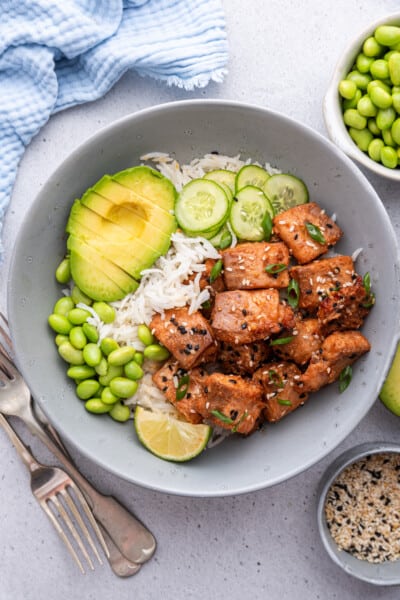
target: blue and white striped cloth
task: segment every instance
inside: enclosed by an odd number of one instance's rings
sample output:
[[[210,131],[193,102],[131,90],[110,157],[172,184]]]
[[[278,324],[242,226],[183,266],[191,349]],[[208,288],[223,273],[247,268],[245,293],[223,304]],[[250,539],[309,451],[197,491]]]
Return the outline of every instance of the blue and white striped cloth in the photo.
[[[26,146],[52,114],[77,104],[95,100],[105,94],[127,70],[133,69],[141,75],[152,77],[189,90],[207,85],[210,80],[221,82],[226,72],[226,65],[228,56],[224,14],[220,0],[0,0],[0,234],[3,218],[9,202],[19,163]]]

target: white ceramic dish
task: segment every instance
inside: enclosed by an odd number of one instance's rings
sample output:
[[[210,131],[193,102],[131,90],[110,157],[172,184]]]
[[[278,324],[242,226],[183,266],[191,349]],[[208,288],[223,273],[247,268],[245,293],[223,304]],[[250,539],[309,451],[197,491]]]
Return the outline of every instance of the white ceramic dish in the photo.
[[[136,113],[112,124],[85,142],[52,175],[32,205],[17,238],[9,276],[8,312],[18,363],[36,399],[61,434],[85,454],[105,468],[134,483],[165,492],[195,496],[219,496],[248,492],[281,482],[311,466],[338,445],[360,421],[375,401],[394,352],[398,334],[399,295],[398,252],[395,236],[387,214],[375,191],[355,165],[327,139],[310,129],[284,116],[262,108],[233,102],[193,100],[162,105]],[[377,302],[366,323],[363,331],[372,343],[372,351],[357,363],[350,387],[341,395],[335,384],[313,396],[306,405],[278,424],[269,426],[246,439],[235,436],[186,464],[175,464],[162,461],[145,450],[137,440],[131,423],[120,425],[109,418],[89,415],[74,394],[73,383],[67,379],[65,364],[57,355],[53,334],[47,324],[47,318],[61,292],[53,274],[65,251],[65,226],[71,203],[103,175],[140,163],[140,155],[152,151],[173,152],[184,163],[213,150],[269,163],[304,178],[312,198],[330,213],[335,213],[346,234],[336,251],[349,254],[362,246],[363,252],[356,261],[360,273],[370,272]]]
[[[328,87],[323,103],[323,111],[325,123],[330,139],[351,158],[374,173],[388,179],[400,182],[400,169],[390,169],[381,164],[376,162],[369,158],[368,154],[360,150],[350,137],[343,120],[343,116],[338,89],[339,82],[347,75],[351,68],[358,53],[359,53],[366,38],[373,34],[375,30],[378,26],[386,24],[400,26],[400,13],[396,13],[381,18],[370,25],[358,34],[349,44],[342,54],[336,66]]]
[[[389,453],[400,453],[400,444],[384,442],[369,442],[349,449],[338,457],[328,468],[321,480],[318,497],[317,518],[319,531],[325,548],[332,560],[348,574],[367,582],[381,586],[400,585],[400,560],[377,564],[358,559],[347,552],[339,550],[328,529],[325,518],[324,507],[327,494],[331,485],[343,470],[351,464],[370,454]]]

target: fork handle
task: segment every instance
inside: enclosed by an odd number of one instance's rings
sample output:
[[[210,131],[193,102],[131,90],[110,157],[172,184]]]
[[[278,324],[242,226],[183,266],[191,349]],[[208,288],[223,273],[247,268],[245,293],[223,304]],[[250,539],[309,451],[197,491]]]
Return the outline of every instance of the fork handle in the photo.
[[[30,472],[34,472],[36,470],[40,468],[40,466],[35,459],[28,449],[23,443],[22,441],[8,422],[6,418],[0,413],[0,424],[4,430],[7,434],[18,453],[24,463]]]
[[[156,548],[156,542],[154,537],[148,529],[121,504],[113,496],[106,496],[97,491],[84,476],[80,473],[72,462],[54,442],[30,410],[23,415],[23,419],[32,433],[38,437],[63,465],[81,489],[87,500],[97,521],[102,525],[114,543],[124,556],[133,562],[141,564],[150,559]]]

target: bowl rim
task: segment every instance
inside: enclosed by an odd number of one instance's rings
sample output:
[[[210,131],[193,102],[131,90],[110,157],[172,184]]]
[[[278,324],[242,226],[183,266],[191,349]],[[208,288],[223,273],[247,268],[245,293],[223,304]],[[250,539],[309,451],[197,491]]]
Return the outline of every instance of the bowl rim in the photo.
[[[394,577],[378,577],[372,573],[368,575],[360,571],[356,568],[351,568],[341,559],[347,554],[345,551],[335,550],[335,543],[326,525],[326,521],[324,511],[326,496],[332,484],[344,469],[366,456],[371,454],[390,453],[400,454],[400,443],[383,441],[378,441],[374,442],[365,442],[352,447],[346,450],[334,459],[325,470],[318,484],[316,516],[319,534],[326,551],[334,563],[340,567],[348,574],[360,580],[379,586],[400,585],[400,567],[398,576]],[[371,567],[371,571],[375,571],[378,568],[382,569],[382,563],[371,563],[357,559],[354,565],[359,563],[363,565],[364,569]],[[400,559],[386,564],[392,565],[398,561],[400,565]]]
[[[362,45],[363,42],[378,26],[388,24],[396,24],[400,25],[400,12],[396,12],[382,17],[371,23],[357,34],[347,45],[341,54],[336,64],[325,94],[322,105],[324,122],[330,139],[352,159],[376,174],[394,181],[400,181],[400,168],[396,169],[390,169],[381,164],[374,161],[364,152],[360,150],[350,137],[343,121],[343,117],[339,102],[338,86],[341,79],[346,75]]]
[[[392,224],[376,191],[366,177],[348,157],[323,134],[304,123],[277,111],[255,104],[226,99],[190,99],[163,103],[142,109],[113,121],[82,141],[58,166],[49,176],[26,213],[17,235],[11,258],[8,279],[7,298],[11,333],[13,338],[15,324],[13,316],[17,310],[13,302],[12,272],[14,273],[19,247],[22,243],[25,232],[29,232],[30,220],[34,214],[38,199],[45,193],[47,186],[53,185],[58,179],[61,172],[73,162],[84,147],[90,146],[107,137],[114,128],[123,127],[126,123],[157,112],[184,107],[202,108],[207,105],[213,107],[236,107],[247,110],[259,111],[299,128],[312,139],[326,146],[343,161],[355,177],[362,180],[363,186],[371,191],[389,228],[388,232],[394,245],[397,256],[399,256],[399,247]],[[91,460],[112,473],[137,485],[160,492],[193,497],[213,497],[234,495],[256,491],[285,481],[305,471],[324,458],[328,453],[341,444],[373,406],[378,392],[378,385],[375,381],[376,393],[368,404],[365,404],[356,421],[349,426],[345,424],[333,446],[323,450],[299,466],[293,467],[282,475],[278,476],[266,483],[265,480],[242,485],[237,484],[228,489],[184,490],[175,484],[155,484],[127,474],[109,465],[88,448],[83,449],[79,443],[52,419],[53,424],[60,429],[64,437]],[[382,383],[386,372],[390,367],[391,359],[394,354],[400,334],[400,320],[395,325],[387,358],[385,371],[381,375]],[[25,366],[16,355],[17,363],[24,375]],[[396,294],[400,293],[400,281],[396,278]],[[39,403],[45,414],[47,414],[47,406],[42,407],[39,399]]]

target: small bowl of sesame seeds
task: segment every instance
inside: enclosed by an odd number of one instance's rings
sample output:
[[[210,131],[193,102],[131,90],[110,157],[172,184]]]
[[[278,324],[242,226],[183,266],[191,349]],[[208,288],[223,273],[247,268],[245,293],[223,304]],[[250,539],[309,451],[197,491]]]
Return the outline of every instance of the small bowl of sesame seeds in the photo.
[[[321,480],[317,513],[319,530],[324,546],[333,561],[347,573],[359,579],[377,585],[400,585],[400,444],[384,442],[363,443],[348,450],[339,456],[329,467]]]

